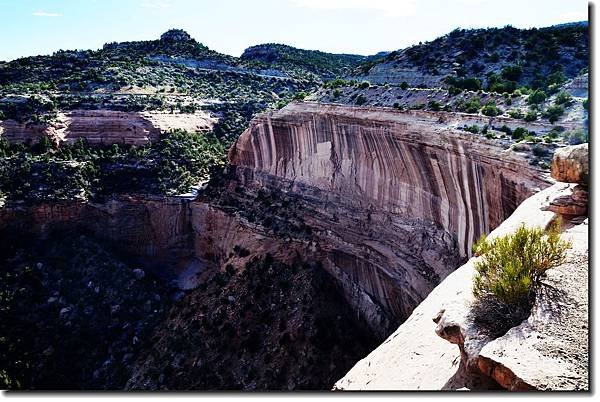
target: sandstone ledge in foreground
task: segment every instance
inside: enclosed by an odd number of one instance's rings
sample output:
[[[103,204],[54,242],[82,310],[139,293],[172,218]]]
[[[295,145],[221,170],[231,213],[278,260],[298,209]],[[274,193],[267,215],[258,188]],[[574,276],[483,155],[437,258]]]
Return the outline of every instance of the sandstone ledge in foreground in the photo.
[[[549,316],[551,312],[543,303],[536,307],[529,320],[492,342],[484,336],[475,332],[470,333],[466,318],[472,298],[471,288],[475,258],[471,258],[467,263],[448,276],[414,311],[412,315],[379,347],[353,367],[333,388],[339,390],[454,390],[461,389],[482,390],[498,387],[498,383],[489,379],[491,375],[506,388],[518,390],[531,389],[587,389],[587,348],[581,345],[587,345],[587,286],[573,286],[574,294],[567,293],[565,301],[561,302],[562,313]],[[507,220],[491,233],[492,237],[510,233],[523,223],[529,226],[546,227],[557,215],[544,209],[554,198],[571,194],[574,184],[557,183],[524,201]],[[565,230],[564,236],[572,239],[574,245],[565,264],[549,273],[547,281],[551,284],[566,279],[587,283],[587,222]],[[523,330],[533,324],[545,339],[513,337],[511,332]],[[569,331],[568,336],[562,334],[561,318],[572,317],[582,330]],[[519,364],[529,350],[531,356],[537,353],[541,363]],[[462,360],[460,348],[437,335],[435,317],[438,322],[438,332],[457,342],[464,342]],[[546,365],[550,368],[541,374],[535,371]],[[480,364],[486,375],[472,368]],[[513,350],[506,354],[507,342]],[[572,269],[574,263],[578,268]]]

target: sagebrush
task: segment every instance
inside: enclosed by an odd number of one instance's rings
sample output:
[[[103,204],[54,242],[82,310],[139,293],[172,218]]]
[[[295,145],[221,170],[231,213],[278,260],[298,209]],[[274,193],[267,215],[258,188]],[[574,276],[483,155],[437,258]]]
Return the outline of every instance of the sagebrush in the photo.
[[[560,222],[556,221],[547,232],[540,228],[530,228],[522,225],[513,233],[490,240],[484,236],[474,244],[473,249],[474,255],[483,257],[475,265],[476,272],[473,285],[473,293],[478,301],[489,301],[494,298],[494,304],[500,303],[505,306],[508,311],[521,311],[532,303],[536,287],[540,284],[540,279],[547,270],[560,264],[564,261],[566,250],[571,247],[571,243],[560,238]]]

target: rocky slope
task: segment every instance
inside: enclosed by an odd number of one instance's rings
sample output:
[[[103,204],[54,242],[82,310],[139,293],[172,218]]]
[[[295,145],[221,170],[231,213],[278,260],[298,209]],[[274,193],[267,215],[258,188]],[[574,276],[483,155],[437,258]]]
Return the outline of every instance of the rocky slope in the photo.
[[[536,88],[552,83],[552,74],[558,71],[572,79],[588,66],[589,38],[587,21],[575,24],[523,30],[512,27],[467,30],[457,29],[448,34],[429,42],[419,44],[393,52],[379,59],[371,60],[358,67],[355,72],[357,77],[378,84],[398,84],[405,82],[412,87],[422,86],[429,87],[452,86],[464,79],[477,79],[485,87],[496,87],[496,92],[505,92],[507,88],[515,88],[524,85]],[[448,76],[456,79],[448,82]]]
[[[318,265],[301,263],[300,257],[290,265],[274,261],[268,253],[263,259],[253,258],[237,274],[231,265],[225,272],[209,280],[177,303],[149,341],[147,349],[134,365],[133,374],[127,385],[127,389],[234,390],[289,390],[326,389],[358,359],[366,354],[377,342],[378,338],[368,331],[355,316],[340,294],[335,282]],[[244,254],[244,249],[238,248],[236,253]]]
[[[170,304],[170,290],[163,280],[111,251],[109,246],[90,237],[73,231],[52,231],[48,238],[12,231],[0,233],[3,240],[10,237],[10,242],[2,241],[0,245],[0,292],[2,303],[0,311],[0,387],[7,389],[63,390],[102,389],[121,389],[131,375],[130,366],[142,348],[141,340],[146,338]]]

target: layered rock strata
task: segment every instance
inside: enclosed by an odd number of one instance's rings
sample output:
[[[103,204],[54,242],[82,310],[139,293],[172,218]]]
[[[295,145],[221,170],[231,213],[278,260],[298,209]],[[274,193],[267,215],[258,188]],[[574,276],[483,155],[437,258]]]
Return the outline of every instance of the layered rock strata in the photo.
[[[542,171],[529,165],[525,159],[500,148],[498,144],[456,129],[460,115],[418,111],[402,112],[384,109],[301,103],[256,118],[230,151],[228,173],[219,188],[195,201],[118,199],[104,204],[84,204],[55,214],[51,205],[48,218],[36,220],[29,226],[43,228],[44,222],[73,221],[114,244],[123,252],[153,262],[183,260],[186,270],[199,260],[202,266],[233,266],[241,270],[248,259],[268,253],[280,261],[290,262],[299,254],[305,260],[319,263],[336,279],[357,315],[382,338],[392,332],[434,288],[469,256],[472,242],[498,225],[528,196],[549,184]],[[250,250],[246,256],[232,255],[231,249]],[[37,211],[20,214],[38,217]]]
[[[49,124],[33,123],[20,123],[13,120],[0,121],[0,136],[5,138],[10,142],[21,142],[29,144],[35,143],[42,135],[46,135],[57,143],[72,143],[81,138],[86,140],[90,144],[108,145],[113,144],[143,145],[149,142],[157,140],[161,133],[174,129],[181,129],[192,132],[206,132],[211,130],[217,119],[204,112],[197,112],[192,114],[157,112],[126,112],[107,110],[74,110],[69,112],[59,114],[56,120]]]
[[[539,389],[587,389],[587,286],[564,287],[560,280],[587,284],[587,224],[583,223],[568,230],[564,236],[573,240],[578,246],[570,251],[565,264],[550,273],[546,283],[569,293],[559,299],[546,297],[523,324],[510,330],[505,336],[495,340],[468,324],[467,316],[473,299],[471,291],[475,257],[450,275],[416,308],[408,319],[374,351],[354,366],[334,387],[339,390],[456,390],[460,389],[485,390],[500,387],[516,390]],[[553,198],[568,194],[573,186],[562,184],[556,184],[525,201],[508,220],[491,233],[491,237],[511,233],[521,224],[545,227],[555,219],[555,213],[543,210]]]
[[[542,283],[529,317],[500,337],[495,337],[473,321],[470,312],[475,301],[471,291],[477,258],[473,258],[450,275],[417,307],[409,318],[387,340],[336,383],[336,389],[351,390],[392,390],[491,389],[499,386],[511,390],[586,390],[588,386],[588,225],[587,216],[562,215],[564,230],[562,237],[573,243],[561,265],[548,271]],[[557,183],[524,201],[511,216],[490,234],[489,239],[511,233],[520,225],[545,228],[556,219],[558,214],[550,207],[559,199],[570,198],[576,189],[581,183]],[[553,177],[566,178],[558,171],[553,169]],[[590,172],[584,168],[577,177],[587,176]],[[574,149],[566,149],[560,154],[571,154]],[[569,160],[563,162],[572,165],[578,161]]]
[[[311,236],[317,245],[321,260],[339,281],[347,286],[347,297],[365,316],[372,316],[373,327],[381,327],[386,317],[397,323],[406,318],[425,296],[470,254],[470,246],[482,233],[487,233],[505,220],[523,200],[549,183],[541,171],[528,165],[525,160],[502,150],[496,144],[455,129],[445,114],[415,111],[401,112],[384,109],[303,103],[290,105],[282,110],[257,117],[231,150],[229,157],[235,185],[247,194],[273,189],[284,192],[305,210],[303,223],[311,228]]]

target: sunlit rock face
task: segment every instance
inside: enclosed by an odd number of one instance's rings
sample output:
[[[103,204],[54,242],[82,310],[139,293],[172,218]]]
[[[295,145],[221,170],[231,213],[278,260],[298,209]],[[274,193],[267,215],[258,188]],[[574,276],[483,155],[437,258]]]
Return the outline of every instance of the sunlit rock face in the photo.
[[[457,114],[425,112],[400,112],[388,109],[365,108],[307,103],[300,103],[257,117],[231,150],[229,157],[237,186],[247,193],[276,188],[303,205],[305,225],[309,226],[324,265],[339,279],[351,304],[376,327],[392,327],[405,318],[435,286],[469,256],[471,243],[497,226],[525,199],[548,184],[543,173],[494,143],[456,129]]]
[[[16,143],[35,144],[41,136],[46,136],[58,144],[63,143],[73,143],[82,138],[91,145],[109,145],[113,144],[144,145],[157,140],[160,135],[174,129],[180,129],[192,132],[209,132],[218,120],[202,110],[191,114],[159,112],[155,111],[145,112],[127,112],[108,110],[74,110],[59,113],[56,119],[49,124],[26,122],[22,123],[12,120],[0,121],[0,136],[10,142]]]

